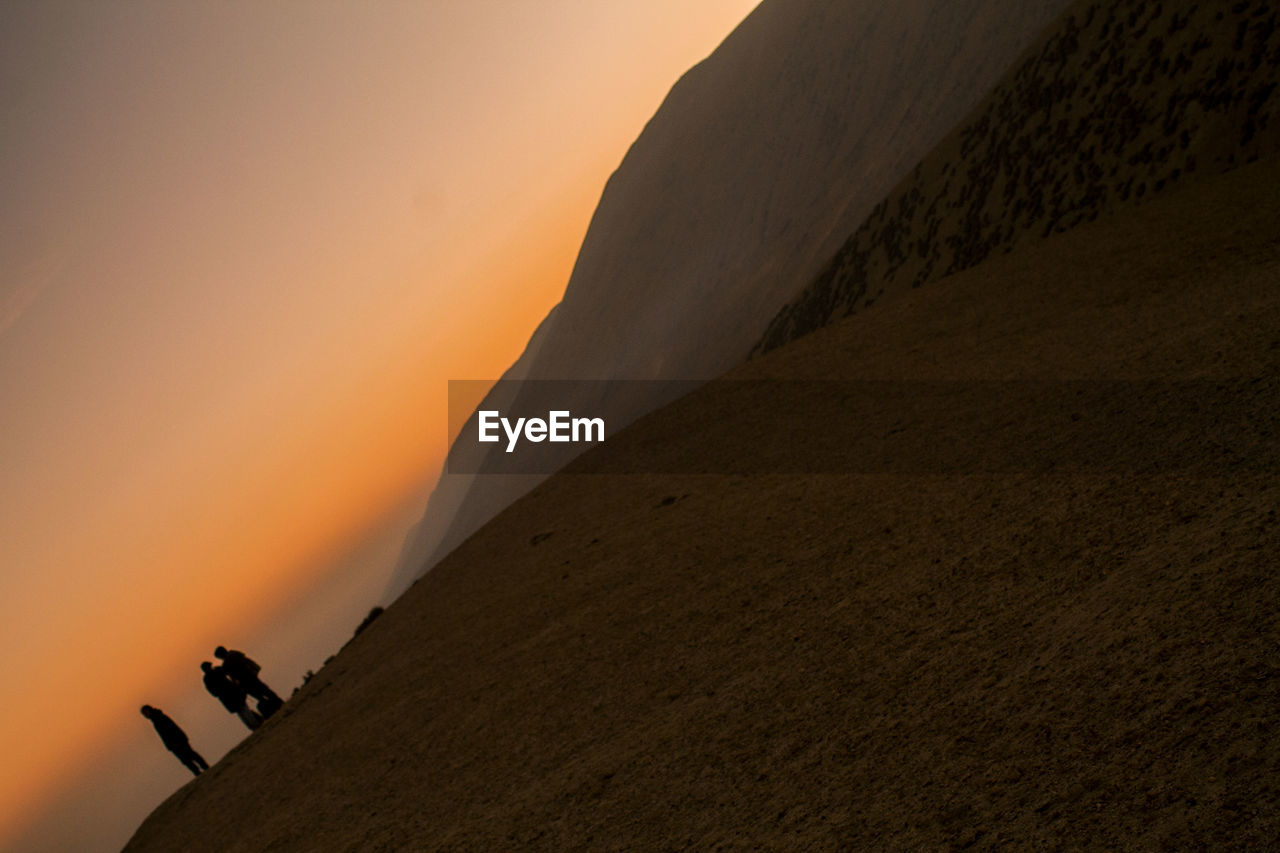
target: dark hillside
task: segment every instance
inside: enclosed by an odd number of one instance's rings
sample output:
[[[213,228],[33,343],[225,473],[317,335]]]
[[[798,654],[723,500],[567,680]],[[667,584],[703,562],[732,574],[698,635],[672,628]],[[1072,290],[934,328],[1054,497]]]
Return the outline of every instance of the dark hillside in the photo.
[[[365,629],[261,730],[152,813],[128,851],[601,850],[1270,849],[1280,834],[1280,590],[1275,451],[1280,412],[1280,162],[1268,160],[1167,192],[1154,201],[1052,237],[827,328],[741,367],[732,377],[778,379],[1243,381],[1260,390],[1246,420],[1268,455],[1240,463],[1229,445],[1189,466],[1138,457],[1122,468],[798,475],[557,474],[484,526]],[[774,429],[777,412],[735,405],[708,387],[640,421],[579,461],[597,467],[640,446],[681,457]],[[791,433],[797,454],[835,428],[854,449],[890,440],[842,417],[840,401],[817,393],[792,405],[823,414],[821,434]],[[1026,405],[1000,411],[1000,429],[1035,436],[1058,414]],[[960,413],[933,441],[961,448],[982,441],[986,426]],[[1203,416],[1173,399],[1151,436],[1173,435]]]
[[[994,253],[1092,221],[1106,211],[1142,202],[1196,173],[1213,174],[1279,151],[1280,9],[1262,0],[1223,2],[1111,0],[1076,3],[961,126],[938,147],[872,213],[830,261],[826,268],[772,320],[755,351],[767,351],[888,296],[974,266]]]

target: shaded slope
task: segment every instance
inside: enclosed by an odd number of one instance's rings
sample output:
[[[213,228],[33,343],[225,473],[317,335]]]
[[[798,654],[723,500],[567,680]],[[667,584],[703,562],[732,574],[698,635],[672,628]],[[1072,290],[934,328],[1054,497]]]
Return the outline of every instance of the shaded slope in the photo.
[[[1280,835],[1280,747],[1272,736],[1280,706],[1280,591],[1275,472],[1232,472],[1211,468],[1146,476],[1077,472],[952,476],[555,476],[492,521],[386,611],[259,732],[154,812],[128,850],[627,849],[919,849],[940,847],[1262,849]],[[1048,239],[810,336],[737,370],[739,377],[966,378],[1256,378],[1274,389],[1280,370],[1280,165],[1270,160],[1172,193],[1139,209]],[[672,418],[700,426],[683,440],[713,449],[722,430],[753,430],[752,411],[716,409],[702,391],[641,421],[581,462],[665,435]],[[1009,427],[1033,430],[1044,412],[1008,411]],[[963,420],[938,441],[973,441]],[[1276,407],[1256,413],[1276,436]]]
[[[911,173],[846,241],[820,274],[773,319],[755,350],[764,352],[886,297],[978,264],[991,254],[1093,220],[1104,211],[1135,204],[1198,172],[1213,174],[1280,150],[1280,27],[1280,10],[1261,0],[1201,3],[1193,0],[1076,2],[1043,40],[956,130]]]
[[[1023,49],[1067,4],[1067,0],[903,0],[890,4],[861,0],[765,0],[711,55],[679,80],[606,184],[560,304],[510,373],[537,379],[711,379],[742,361],[773,315],[812,277],[879,200],[985,95]],[[421,524],[411,537],[393,585],[395,594],[538,479],[444,477]],[[592,412],[619,424],[660,404],[653,399],[624,399],[616,408]],[[585,408],[590,401],[557,398],[555,408]]]

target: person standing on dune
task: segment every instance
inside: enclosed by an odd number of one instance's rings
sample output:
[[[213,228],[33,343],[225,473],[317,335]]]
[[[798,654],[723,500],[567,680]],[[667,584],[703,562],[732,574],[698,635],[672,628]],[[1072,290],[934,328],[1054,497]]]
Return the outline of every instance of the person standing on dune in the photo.
[[[246,691],[248,695],[256,698],[258,712],[265,718],[269,717],[282,706],[283,702],[277,694],[260,679],[261,666],[241,651],[229,650],[219,645],[213,654],[222,661],[221,668]]]
[[[166,748],[177,756],[181,763],[197,776],[210,767],[204,758],[191,747],[188,736],[180,726],[160,710],[149,705],[142,705],[141,710],[142,715],[151,721]]]
[[[263,717],[247,706],[247,694],[244,688],[229,676],[221,666],[215,668],[212,663],[206,661],[201,664],[204,684],[209,693],[219,700],[229,712],[237,714],[250,730],[254,730],[262,724]]]

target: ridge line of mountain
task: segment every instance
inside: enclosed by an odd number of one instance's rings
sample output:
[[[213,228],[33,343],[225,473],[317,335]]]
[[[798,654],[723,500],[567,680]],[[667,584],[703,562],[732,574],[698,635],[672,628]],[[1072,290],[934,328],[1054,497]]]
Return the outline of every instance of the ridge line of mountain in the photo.
[[[879,204],[810,283],[775,316],[751,352],[756,356],[884,299],[974,266],[993,254],[1092,221],[1106,211],[1137,204],[1194,175],[1219,173],[1279,150],[1280,14],[1266,2],[1200,3],[1193,0],[1081,0],[1072,5],[972,113]]]

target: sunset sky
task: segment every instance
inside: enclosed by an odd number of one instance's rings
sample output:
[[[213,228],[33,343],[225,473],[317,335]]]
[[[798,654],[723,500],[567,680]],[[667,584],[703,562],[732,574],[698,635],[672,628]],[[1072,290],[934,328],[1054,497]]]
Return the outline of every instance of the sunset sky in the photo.
[[[284,696],[338,647],[381,594],[406,529],[421,511],[445,451],[446,380],[499,376],[561,293],[604,181],[679,75],[714,49],[757,0],[469,0],[55,1],[0,3],[0,217],[0,684],[0,848],[116,850],[148,810],[189,777],[136,711],[146,701],[169,710],[211,761],[246,734],[242,725],[202,692],[197,665],[220,643],[249,650]]]

